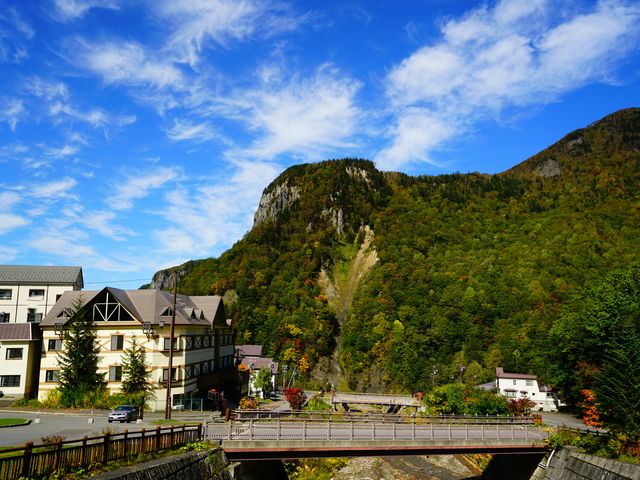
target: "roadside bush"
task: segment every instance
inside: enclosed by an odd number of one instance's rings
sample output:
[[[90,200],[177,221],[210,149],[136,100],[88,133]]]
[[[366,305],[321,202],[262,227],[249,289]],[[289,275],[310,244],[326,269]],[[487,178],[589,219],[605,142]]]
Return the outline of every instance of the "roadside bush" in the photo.
[[[317,398],[313,398],[307,402],[307,405],[303,408],[308,411],[327,411],[331,410],[331,405]]]
[[[292,410],[301,410],[306,400],[306,396],[303,390],[299,388],[288,388],[283,391],[285,398],[289,403]]]
[[[42,408],[42,403],[40,402],[36,399],[30,399],[22,398],[17,400],[11,405],[17,407],[38,408]]]
[[[248,398],[249,397],[246,397],[242,398],[239,404],[239,408],[242,409],[251,410],[256,409],[258,408],[258,404],[257,400]]]

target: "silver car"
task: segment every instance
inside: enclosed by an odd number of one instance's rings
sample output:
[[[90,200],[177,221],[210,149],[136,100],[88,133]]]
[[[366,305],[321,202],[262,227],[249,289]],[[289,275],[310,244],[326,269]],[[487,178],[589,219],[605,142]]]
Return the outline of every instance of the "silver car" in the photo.
[[[137,407],[130,405],[117,406],[117,407],[109,412],[107,416],[107,421],[110,423],[114,421],[119,421],[122,423],[126,422],[129,423],[133,419],[134,415],[137,410]]]

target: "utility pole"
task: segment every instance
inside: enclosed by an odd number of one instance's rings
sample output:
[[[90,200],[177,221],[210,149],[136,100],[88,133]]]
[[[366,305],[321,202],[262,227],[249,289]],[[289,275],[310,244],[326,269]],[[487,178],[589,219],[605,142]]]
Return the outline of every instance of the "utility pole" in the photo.
[[[175,319],[176,315],[177,293],[177,277],[174,271],[173,276],[173,304],[170,328],[170,342],[169,349],[168,370],[167,381],[166,402],[165,419],[171,419],[171,409],[172,405],[171,388],[172,380],[173,358],[174,336]]]

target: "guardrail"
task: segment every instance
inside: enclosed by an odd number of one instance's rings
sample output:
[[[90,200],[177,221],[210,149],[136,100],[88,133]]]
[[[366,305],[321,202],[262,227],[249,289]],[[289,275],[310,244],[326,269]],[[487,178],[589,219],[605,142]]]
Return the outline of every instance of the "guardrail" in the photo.
[[[247,409],[233,411],[231,417],[237,421],[262,420],[299,421],[305,420],[312,421],[353,422],[411,423],[458,424],[533,424],[537,422],[535,416],[500,416],[440,415],[428,415],[416,414],[406,415],[371,412],[364,413],[356,412],[314,411],[296,411],[292,410],[282,411]]]
[[[444,440],[478,440],[512,441],[522,440],[524,444],[534,440],[542,441],[547,435],[539,426],[526,425],[487,425],[483,424],[475,425],[434,424],[402,423],[372,423],[346,422],[342,423],[328,422],[310,422],[304,421],[297,423],[279,421],[267,422],[255,422],[251,420],[247,422],[230,422],[226,424],[209,424],[205,426],[204,439],[229,441],[286,440],[306,441],[311,440],[393,440],[433,441]]]
[[[14,480],[22,478],[36,478],[51,474],[57,470],[81,467],[121,459],[134,455],[170,449],[200,439],[202,435],[202,425],[184,426],[178,427],[158,427],[154,430],[144,430],[112,434],[108,432],[101,436],[87,437],[77,440],[60,441],[52,444],[35,444],[28,442],[24,447],[7,449],[0,451],[0,478],[4,480]]]

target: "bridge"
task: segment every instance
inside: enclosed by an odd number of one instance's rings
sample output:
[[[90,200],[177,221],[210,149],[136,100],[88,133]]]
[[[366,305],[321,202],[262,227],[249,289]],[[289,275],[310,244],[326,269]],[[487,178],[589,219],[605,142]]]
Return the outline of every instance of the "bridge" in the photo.
[[[345,410],[349,410],[348,404],[375,405],[381,405],[389,407],[390,411],[397,412],[402,406],[418,407],[422,406],[422,402],[419,397],[408,395],[370,394],[366,393],[354,393],[332,392],[328,398],[334,407],[339,404],[342,404]]]
[[[283,420],[279,419],[238,421],[207,424],[203,434],[205,439],[219,442],[229,459],[234,461],[259,460],[274,460],[287,458],[422,455],[477,453],[541,454],[546,451],[545,440],[547,433],[538,426],[528,423],[498,421],[496,417],[490,417],[494,422],[452,422],[444,423],[417,421],[365,421],[357,420],[333,421]]]

